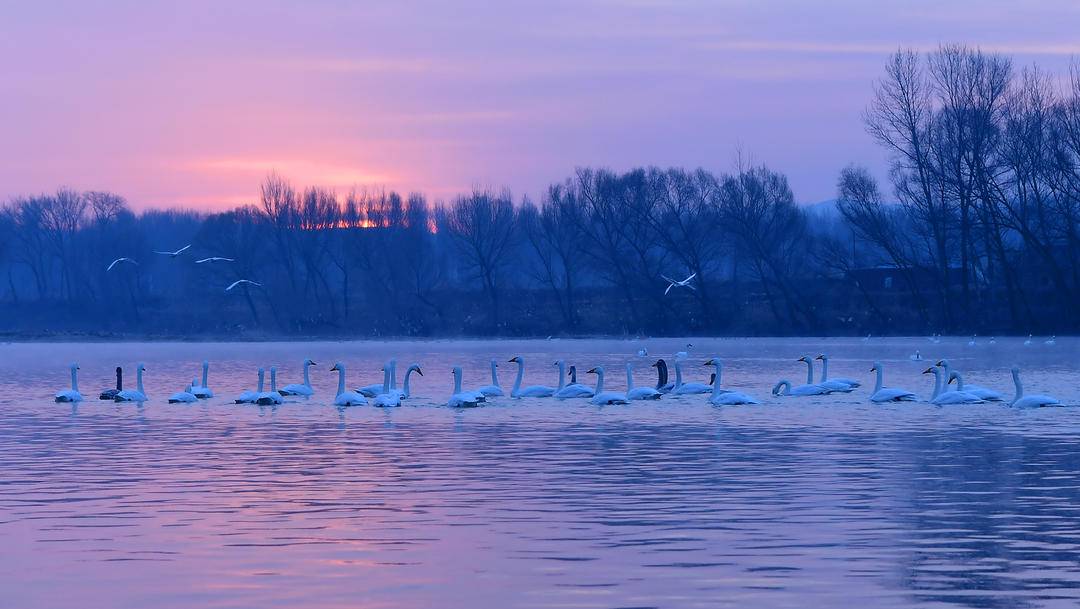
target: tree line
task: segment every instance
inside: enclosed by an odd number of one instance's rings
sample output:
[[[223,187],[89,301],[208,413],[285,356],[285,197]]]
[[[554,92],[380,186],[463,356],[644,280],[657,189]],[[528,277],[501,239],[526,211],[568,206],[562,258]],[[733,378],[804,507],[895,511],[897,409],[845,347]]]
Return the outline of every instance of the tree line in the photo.
[[[883,189],[866,169],[852,164],[840,172],[836,204],[799,206],[784,174],[764,165],[740,162],[731,172],[645,167],[622,172],[582,167],[535,200],[483,188],[434,204],[422,195],[359,189],[343,195],[319,186],[298,188],[279,175],[266,177],[256,203],[216,214],[175,209],[135,212],[115,193],[70,191],[14,198],[0,209],[0,308],[6,311],[0,331],[164,335],[310,335],[391,336],[645,334],[1045,333],[1076,331],[1080,309],[1080,72],[1052,76],[1034,67],[1016,70],[1008,57],[949,45],[926,55],[901,50],[890,59],[865,114],[866,129],[890,154],[889,183]],[[669,287],[663,276],[680,279],[693,273],[692,288]],[[193,247],[176,257],[156,253],[191,243]],[[241,278],[259,283],[225,288]],[[107,268],[121,256],[136,261]]]

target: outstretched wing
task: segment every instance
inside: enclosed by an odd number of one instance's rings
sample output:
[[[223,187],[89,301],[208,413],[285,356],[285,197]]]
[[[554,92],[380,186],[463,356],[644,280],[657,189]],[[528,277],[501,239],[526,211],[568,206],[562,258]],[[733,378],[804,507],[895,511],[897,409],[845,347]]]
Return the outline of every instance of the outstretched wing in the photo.
[[[191,247],[191,244],[186,245],[175,252],[174,251],[173,255],[177,255],[185,251]]]
[[[694,278],[696,277],[696,272],[689,276],[680,283],[685,284],[690,281]]]
[[[675,283],[670,283],[666,290],[665,289],[664,295],[666,296],[675,285]]]

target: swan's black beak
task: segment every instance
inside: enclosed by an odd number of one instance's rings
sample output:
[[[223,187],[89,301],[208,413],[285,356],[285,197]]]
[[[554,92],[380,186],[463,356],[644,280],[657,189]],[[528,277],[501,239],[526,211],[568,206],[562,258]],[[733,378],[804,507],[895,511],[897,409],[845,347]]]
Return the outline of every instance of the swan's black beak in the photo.
[[[818,360],[822,360],[824,359],[824,355],[823,354],[818,356],[814,359]]]
[[[423,376],[423,374],[422,370],[418,367],[417,366],[416,371],[420,376]]]
[[[508,363],[515,363],[519,360],[517,359],[519,358],[515,357],[509,360],[508,359]]]
[[[589,373],[596,373],[596,368],[593,368],[587,371]]]
[[[933,372],[933,368],[929,368],[925,370],[924,369],[923,374],[928,374]]]

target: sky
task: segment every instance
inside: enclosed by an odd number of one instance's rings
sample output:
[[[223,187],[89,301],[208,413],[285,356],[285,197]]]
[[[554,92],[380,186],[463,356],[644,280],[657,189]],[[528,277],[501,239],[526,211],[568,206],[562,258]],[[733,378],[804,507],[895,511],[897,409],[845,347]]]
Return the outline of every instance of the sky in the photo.
[[[260,181],[274,171],[300,187],[319,184],[343,194],[352,188],[389,188],[445,200],[473,188],[508,188],[517,196],[540,197],[550,183],[565,180],[579,165],[623,169],[647,165],[732,170],[740,154],[786,173],[800,202],[832,198],[839,169],[855,161],[884,176],[887,157],[865,132],[861,117],[889,55],[901,46],[930,51],[942,43],[963,43],[1011,54],[1019,66],[1033,63],[1063,74],[1080,50],[1080,3],[1072,0],[876,0],[628,0],[282,1],[274,0],[98,1],[0,0],[0,198],[68,188],[117,191],[135,207],[229,208],[256,200]]]

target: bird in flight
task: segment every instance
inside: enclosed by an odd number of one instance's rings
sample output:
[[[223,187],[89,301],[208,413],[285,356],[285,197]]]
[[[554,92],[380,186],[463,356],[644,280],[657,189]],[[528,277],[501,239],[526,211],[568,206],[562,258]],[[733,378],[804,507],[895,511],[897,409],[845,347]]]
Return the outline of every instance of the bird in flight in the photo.
[[[119,264],[127,262],[135,265],[139,265],[135,260],[127,257],[122,257],[113,261],[107,268],[107,272],[111,271],[115,267]]]
[[[235,259],[215,256],[202,259],[196,261],[197,264],[200,264],[210,262],[233,262]]]
[[[669,282],[669,285],[663,294],[667,295],[674,287],[685,287],[696,291],[695,287],[689,283],[692,280],[696,277],[696,272],[695,272],[683,280],[679,281],[675,280],[663,275],[660,276],[665,280]]]
[[[225,289],[226,293],[239,285],[244,284],[249,284],[258,287],[262,287],[262,284],[249,280],[245,279],[241,279],[236,281],[230,285]]]
[[[165,255],[172,257],[176,257],[186,250],[192,246],[189,244],[173,252],[165,251],[155,251],[154,253],[158,254]]]

